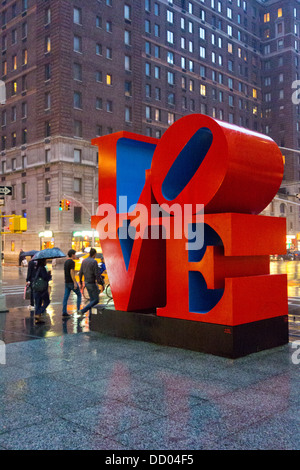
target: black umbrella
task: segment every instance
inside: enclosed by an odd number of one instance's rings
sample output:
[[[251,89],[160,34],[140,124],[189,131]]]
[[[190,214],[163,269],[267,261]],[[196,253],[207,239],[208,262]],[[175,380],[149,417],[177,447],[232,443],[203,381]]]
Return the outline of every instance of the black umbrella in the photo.
[[[38,254],[38,250],[33,250],[26,252],[22,253],[22,256],[34,256],[37,252]]]
[[[50,248],[40,251],[34,255],[33,260],[44,259],[50,259],[63,258],[67,256],[58,248],[56,247],[52,248]]]

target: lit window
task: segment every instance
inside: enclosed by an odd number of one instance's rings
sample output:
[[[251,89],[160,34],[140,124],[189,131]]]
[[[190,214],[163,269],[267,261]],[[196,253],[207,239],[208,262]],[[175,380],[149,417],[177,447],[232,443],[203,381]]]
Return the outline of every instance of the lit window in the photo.
[[[17,55],[14,55],[12,58],[12,69],[15,70],[17,69]]]
[[[108,85],[112,85],[112,76],[111,74],[107,74],[106,77],[106,84]]]
[[[270,13],[266,13],[265,15],[264,13],[264,23],[271,21],[270,20]]]
[[[282,17],[282,8],[278,8],[278,18],[281,17]]]
[[[24,49],[22,52],[22,63],[23,65],[27,65],[28,61],[28,54],[27,49]]]
[[[200,87],[200,93],[202,96],[206,96],[206,86],[201,84]]]
[[[49,53],[51,50],[51,40],[50,36],[47,36],[45,39],[45,53]]]

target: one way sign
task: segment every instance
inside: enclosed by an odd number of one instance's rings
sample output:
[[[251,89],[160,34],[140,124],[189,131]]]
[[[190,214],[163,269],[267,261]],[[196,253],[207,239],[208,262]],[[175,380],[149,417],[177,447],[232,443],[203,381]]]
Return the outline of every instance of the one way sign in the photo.
[[[12,195],[12,187],[10,186],[0,186],[0,196],[2,195],[6,196],[8,195]]]

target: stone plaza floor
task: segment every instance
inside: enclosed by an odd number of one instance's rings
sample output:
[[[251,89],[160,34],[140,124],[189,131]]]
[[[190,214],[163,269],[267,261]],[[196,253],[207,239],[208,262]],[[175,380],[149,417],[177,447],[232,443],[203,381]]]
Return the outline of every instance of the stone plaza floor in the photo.
[[[27,450],[75,449],[88,450],[202,450],[271,449],[300,450],[300,416],[299,412],[300,394],[300,364],[293,363],[300,355],[290,344],[233,360],[175,348],[159,346],[153,344],[110,337],[90,331],[6,344],[6,365],[0,365],[0,449]]]
[[[54,283],[50,305],[44,323],[36,324],[28,309],[28,301],[23,301],[20,293],[24,287],[24,273],[18,274],[7,268],[4,272],[4,290],[10,312],[0,314],[0,374],[0,449],[23,450],[179,450],[300,450],[300,357],[298,304],[290,303],[290,342],[286,345],[233,360],[193,351],[107,336],[90,330],[88,320],[73,317],[64,322],[61,316],[63,288],[62,271],[57,269],[54,273]],[[71,294],[69,312],[74,310],[76,298]]]

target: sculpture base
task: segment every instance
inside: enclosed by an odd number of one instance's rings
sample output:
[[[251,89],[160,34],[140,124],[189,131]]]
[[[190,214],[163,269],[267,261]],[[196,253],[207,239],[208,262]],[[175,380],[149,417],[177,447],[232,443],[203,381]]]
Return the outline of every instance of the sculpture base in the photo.
[[[98,308],[98,314],[92,316],[89,330],[123,338],[151,342],[162,345],[187,349],[234,359],[263,350],[273,348],[288,343],[288,319],[287,315],[236,326],[219,325],[158,316],[154,313],[142,313],[118,311]]]

